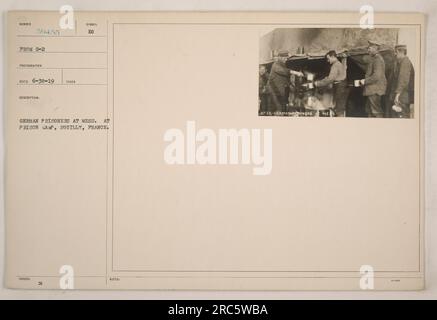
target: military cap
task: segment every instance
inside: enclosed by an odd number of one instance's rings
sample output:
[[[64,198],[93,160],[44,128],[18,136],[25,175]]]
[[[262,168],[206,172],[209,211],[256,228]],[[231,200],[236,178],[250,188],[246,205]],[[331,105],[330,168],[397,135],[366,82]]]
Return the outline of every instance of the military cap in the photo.
[[[377,42],[372,40],[368,40],[368,45],[371,46],[377,46],[377,47],[381,46],[381,44]]]
[[[400,45],[396,45],[395,47],[396,51],[398,49],[407,49],[407,46],[402,44],[398,44]]]

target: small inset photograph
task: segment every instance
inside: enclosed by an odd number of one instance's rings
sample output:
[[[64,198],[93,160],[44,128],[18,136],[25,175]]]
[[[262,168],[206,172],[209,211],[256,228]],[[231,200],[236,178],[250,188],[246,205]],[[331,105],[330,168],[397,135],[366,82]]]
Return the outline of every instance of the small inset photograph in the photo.
[[[331,117],[405,118],[414,118],[414,90],[416,62],[421,57],[416,42],[416,29],[410,28],[378,28],[372,29],[350,28],[278,28],[263,32],[260,38],[259,85],[259,94],[258,112],[259,116]]]

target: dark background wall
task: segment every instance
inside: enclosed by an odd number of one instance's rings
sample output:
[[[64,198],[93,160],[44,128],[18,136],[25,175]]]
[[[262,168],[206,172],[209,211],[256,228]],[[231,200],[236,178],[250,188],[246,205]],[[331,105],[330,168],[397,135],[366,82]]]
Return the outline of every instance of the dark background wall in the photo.
[[[272,56],[271,54],[272,50],[286,50],[293,54],[297,53],[298,47],[304,47],[306,53],[310,53],[316,55],[323,55],[328,51],[333,49],[339,52],[349,49],[368,45],[368,39],[370,39],[392,47],[397,44],[399,29],[375,29],[371,30],[358,28],[303,28],[299,29],[295,28],[278,28],[262,36],[260,40],[260,63],[270,60]]]

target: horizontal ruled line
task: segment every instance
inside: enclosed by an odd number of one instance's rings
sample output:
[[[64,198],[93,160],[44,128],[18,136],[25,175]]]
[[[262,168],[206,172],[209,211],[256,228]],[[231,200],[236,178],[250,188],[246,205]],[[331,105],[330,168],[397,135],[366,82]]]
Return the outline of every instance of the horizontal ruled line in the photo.
[[[77,86],[81,85],[98,86],[107,86],[107,84],[21,84],[17,83],[18,86]]]
[[[73,54],[77,53],[82,54],[107,54],[107,52],[73,52],[51,51],[52,52],[42,51],[37,52],[31,51],[17,51],[17,53],[32,54],[47,54],[45,53],[54,54]]]
[[[65,67],[19,67],[19,66],[15,68],[18,69],[32,69],[32,70],[36,69],[40,69],[57,70],[63,69],[74,70],[88,70],[86,69],[95,70],[107,70],[107,68],[105,67]]]
[[[39,37],[56,38],[71,37],[88,38],[106,38],[107,36],[96,35],[90,36],[72,35],[52,35],[54,36],[46,35],[15,35],[18,37]]]
[[[17,278],[59,278],[59,275],[22,275],[18,275]],[[73,277],[80,278],[105,278],[106,276],[91,275],[87,276],[88,275],[76,275]]]
[[[238,278],[236,279],[243,278],[278,279],[287,278],[294,279],[292,278],[301,279],[331,279],[358,279],[362,278],[362,275],[356,276],[269,276],[271,277],[263,276],[208,276],[171,276],[123,276],[118,275],[114,277],[121,278]],[[422,279],[422,276],[375,276],[375,278],[382,279]],[[59,275],[42,275],[40,276],[16,276],[16,278],[59,278]],[[107,276],[74,276],[80,278],[104,278]]]

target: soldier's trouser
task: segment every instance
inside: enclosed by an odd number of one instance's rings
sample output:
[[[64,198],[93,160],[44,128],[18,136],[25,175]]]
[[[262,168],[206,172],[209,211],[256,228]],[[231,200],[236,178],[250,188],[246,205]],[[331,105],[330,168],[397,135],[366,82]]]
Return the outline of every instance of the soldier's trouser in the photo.
[[[266,94],[262,94],[259,96],[260,104],[260,112],[267,112],[268,110],[268,95]]]
[[[347,86],[346,81],[343,81],[339,83],[333,85],[334,91],[334,96],[335,110],[334,108],[337,117],[343,117],[345,116],[348,97],[349,93],[349,89]]]
[[[280,93],[276,93],[274,92],[269,95],[269,102],[268,111],[273,112],[280,112],[284,111],[284,109],[288,101],[286,96]]]
[[[380,95],[373,95],[367,96],[365,109],[369,117],[383,118],[383,111],[381,106],[382,100]]]

